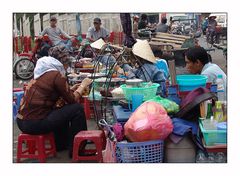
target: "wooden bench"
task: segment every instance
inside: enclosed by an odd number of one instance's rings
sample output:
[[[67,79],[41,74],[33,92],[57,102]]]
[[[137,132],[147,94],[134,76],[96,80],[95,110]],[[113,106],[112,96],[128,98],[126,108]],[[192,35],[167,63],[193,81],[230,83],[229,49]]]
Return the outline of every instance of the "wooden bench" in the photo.
[[[183,50],[183,48],[185,49],[189,47],[193,47],[194,45],[194,39],[189,36],[179,35],[164,33],[160,32],[156,32],[151,39],[151,41],[149,42],[151,46],[158,47],[160,49],[167,50],[167,51],[172,50]],[[172,46],[172,48],[166,47],[163,49],[164,48],[163,45]]]
[[[149,44],[155,46],[153,45],[157,46],[161,46],[159,47],[164,46],[171,46],[173,48],[181,48],[181,45],[179,45],[172,43],[168,43],[156,41],[150,41]]]
[[[165,43],[171,43],[181,45],[185,42],[183,41],[175,40],[171,40],[160,38],[152,38],[151,41],[157,41]]]
[[[170,55],[174,56],[174,59],[177,66],[185,66],[184,53],[189,47],[193,47],[195,45],[194,38],[192,38],[189,36],[180,35],[170,34],[166,33],[156,32],[152,37],[150,42],[149,43],[152,49],[161,50],[166,54],[170,54]]]

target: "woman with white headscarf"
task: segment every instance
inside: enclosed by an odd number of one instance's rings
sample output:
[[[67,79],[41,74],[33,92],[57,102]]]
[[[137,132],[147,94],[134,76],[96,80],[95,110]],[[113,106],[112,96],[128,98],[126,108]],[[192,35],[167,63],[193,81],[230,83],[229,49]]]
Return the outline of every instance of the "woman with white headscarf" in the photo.
[[[17,117],[17,123],[20,130],[25,133],[34,135],[52,132],[54,133],[57,150],[62,150],[68,148],[71,155],[74,137],[80,130],[87,130],[87,128],[84,111],[83,107],[79,104],[77,102],[81,96],[85,88],[91,84],[92,80],[90,79],[86,79],[79,85],[74,86],[70,88],[67,82],[67,79],[65,75],[65,71],[69,63],[69,53],[63,46],[57,46],[49,49],[49,56],[46,56],[39,59],[34,70],[34,79],[30,81],[25,91]],[[61,107],[56,105],[59,101],[60,97],[67,104]]]

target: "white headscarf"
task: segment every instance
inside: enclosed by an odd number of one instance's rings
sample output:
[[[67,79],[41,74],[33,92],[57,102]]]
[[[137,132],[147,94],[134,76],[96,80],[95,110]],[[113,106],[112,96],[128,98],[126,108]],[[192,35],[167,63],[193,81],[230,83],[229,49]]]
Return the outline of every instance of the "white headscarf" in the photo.
[[[52,57],[48,56],[43,56],[45,57],[40,58],[37,62],[36,66],[34,70],[34,79],[37,79],[45,73],[51,71],[58,71],[63,75],[65,75],[66,72],[64,68],[62,63],[56,59]]]

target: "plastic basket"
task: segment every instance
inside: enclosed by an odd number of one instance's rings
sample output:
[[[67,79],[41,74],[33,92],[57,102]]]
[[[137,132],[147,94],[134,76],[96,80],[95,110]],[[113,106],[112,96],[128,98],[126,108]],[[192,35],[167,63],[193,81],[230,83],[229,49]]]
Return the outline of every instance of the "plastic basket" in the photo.
[[[199,87],[206,87],[207,80],[207,76],[201,75],[177,75],[176,77],[177,83],[179,86],[179,90],[182,91],[190,91],[195,89]]]
[[[126,84],[119,86],[123,89],[124,95],[126,99],[131,101],[131,95],[136,94],[143,94],[144,96],[144,101],[154,98],[156,96],[157,90],[160,85],[156,83],[153,83],[151,86],[145,87],[148,83],[142,83],[142,86],[144,87],[127,87]]]
[[[203,134],[203,136],[206,146],[212,146],[222,144],[226,144],[227,142],[227,131],[225,130],[205,130],[202,125],[201,120],[199,124],[202,134]]]
[[[116,148],[116,154],[117,162],[120,163],[161,163],[163,162],[164,146],[164,142],[161,140],[154,140],[152,141],[143,142],[123,143],[117,143]]]

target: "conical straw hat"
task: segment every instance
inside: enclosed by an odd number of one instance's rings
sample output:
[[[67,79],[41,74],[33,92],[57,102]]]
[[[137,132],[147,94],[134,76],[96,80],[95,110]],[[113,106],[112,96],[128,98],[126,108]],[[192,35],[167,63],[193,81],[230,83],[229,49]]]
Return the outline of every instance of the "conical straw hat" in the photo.
[[[149,44],[147,40],[137,40],[137,41],[134,45],[132,51],[134,54],[142,58],[143,59],[153,63],[156,63],[156,59]]]
[[[91,46],[91,47],[96,49],[100,49],[106,44],[103,39],[100,39],[96,41],[89,45]]]

